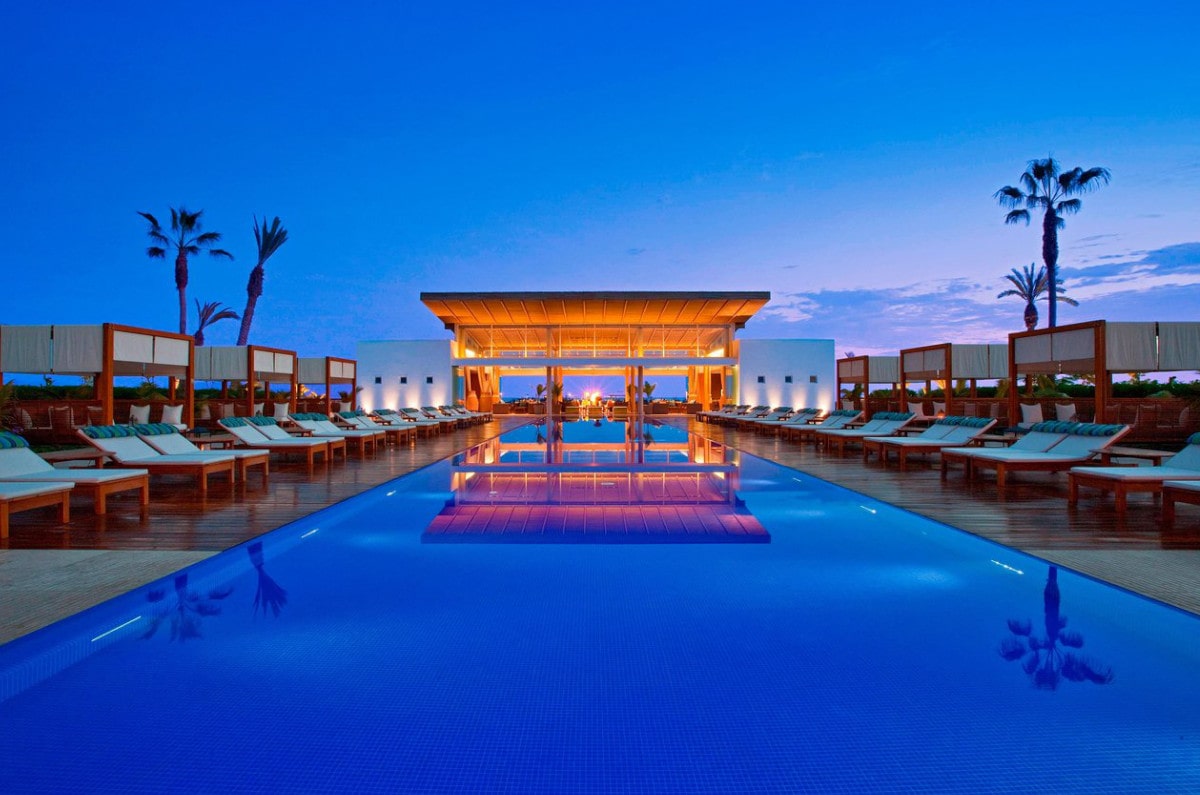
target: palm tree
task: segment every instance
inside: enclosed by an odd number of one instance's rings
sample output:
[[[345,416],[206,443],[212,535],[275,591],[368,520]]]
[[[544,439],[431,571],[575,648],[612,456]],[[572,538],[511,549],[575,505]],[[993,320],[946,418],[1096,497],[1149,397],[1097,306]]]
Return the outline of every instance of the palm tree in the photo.
[[[238,314],[230,308],[224,307],[218,302],[212,302],[201,305],[197,299],[195,302],[198,314],[198,327],[194,335],[195,347],[202,347],[205,343],[204,330],[219,321],[226,319],[238,319]]]
[[[269,227],[265,226],[265,215],[262,227],[254,217],[254,232],[258,253],[257,264],[251,272],[247,288],[247,302],[243,315],[237,345],[246,345],[257,301],[263,292],[264,266],[266,262],[288,239],[287,230],[281,226],[280,218],[275,217]]]
[[[147,248],[147,255],[153,258],[165,258],[168,249],[175,250],[175,280],[179,298],[179,333],[186,334],[187,318],[186,290],[188,282],[188,256],[198,254],[206,249],[211,256],[233,259],[232,254],[225,250],[212,247],[221,240],[221,234],[216,232],[202,232],[200,219],[204,211],[190,213],[182,207],[170,209],[171,216],[170,237],[165,231],[154,216],[145,212],[137,212],[151,224],[147,234],[157,244]]]
[[[994,194],[1001,206],[1011,208],[1005,219],[1005,224],[1030,223],[1030,210],[1043,209],[1042,251],[1049,284],[1058,284],[1057,273],[1058,248],[1057,233],[1064,226],[1063,215],[1078,213],[1083,203],[1077,196],[1094,190],[1110,182],[1110,173],[1106,168],[1096,167],[1085,170],[1077,167],[1064,172],[1053,156],[1043,160],[1030,160],[1025,171],[1020,178],[1020,187],[1005,186]],[[1056,301],[1049,301],[1048,326],[1052,328],[1057,326]]]
[[[1021,270],[1014,268],[1011,274],[1004,276],[1014,286],[998,294],[997,298],[1016,296],[1020,297],[1026,301],[1024,316],[1026,330],[1032,331],[1038,323],[1038,314],[1035,303],[1038,297],[1048,292],[1048,280],[1045,267],[1038,268],[1035,274],[1035,263],[1031,264]],[[1077,301],[1065,295],[1065,288],[1060,278],[1056,286],[1056,301],[1073,306],[1079,306]]]

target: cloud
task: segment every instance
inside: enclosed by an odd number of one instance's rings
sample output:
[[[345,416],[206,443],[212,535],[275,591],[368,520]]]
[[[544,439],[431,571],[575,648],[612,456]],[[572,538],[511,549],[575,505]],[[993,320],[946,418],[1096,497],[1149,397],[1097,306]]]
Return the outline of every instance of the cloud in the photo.
[[[646,248],[633,247],[626,249],[625,253],[629,256],[637,256],[645,252]]]
[[[970,277],[925,281],[897,287],[831,289],[809,292],[775,292],[770,303],[746,326],[747,337],[833,338],[839,350],[854,350],[860,354],[894,354],[897,350],[942,342],[974,343],[1005,342],[1009,333],[1023,330],[1024,305],[1018,297],[996,298],[1008,285],[1000,276],[986,281]],[[1121,255],[1124,261],[1060,269],[1070,296],[1081,302],[1079,307],[1058,306],[1059,324],[1103,318],[1111,320],[1184,320],[1200,299],[1200,241]],[[1045,321],[1046,303],[1037,304],[1042,325]]]
[[[1072,297],[1093,299],[1121,294],[1166,290],[1173,287],[1200,284],[1200,242],[1187,242],[1149,251],[1137,251],[1124,255],[1109,255],[1097,259],[1117,260],[1074,267],[1062,267],[1059,271]]]

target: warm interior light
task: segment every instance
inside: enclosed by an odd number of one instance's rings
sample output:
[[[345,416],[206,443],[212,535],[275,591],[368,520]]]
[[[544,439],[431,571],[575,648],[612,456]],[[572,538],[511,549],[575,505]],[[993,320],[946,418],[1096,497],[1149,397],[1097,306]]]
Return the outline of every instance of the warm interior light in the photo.
[[[725,354],[725,350],[723,347],[715,349],[708,354],[709,357],[723,357]]]

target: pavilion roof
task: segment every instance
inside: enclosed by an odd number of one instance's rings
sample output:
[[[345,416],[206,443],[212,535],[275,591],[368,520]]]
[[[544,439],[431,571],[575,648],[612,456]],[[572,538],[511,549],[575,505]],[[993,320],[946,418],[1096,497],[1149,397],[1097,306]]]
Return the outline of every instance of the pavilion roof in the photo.
[[[685,326],[734,324],[740,328],[770,300],[770,292],[681,292],[608,291],[602,292],[519,292],[421,293],[421,301],[452,331],[459,326],[521,326],[636,325]]]

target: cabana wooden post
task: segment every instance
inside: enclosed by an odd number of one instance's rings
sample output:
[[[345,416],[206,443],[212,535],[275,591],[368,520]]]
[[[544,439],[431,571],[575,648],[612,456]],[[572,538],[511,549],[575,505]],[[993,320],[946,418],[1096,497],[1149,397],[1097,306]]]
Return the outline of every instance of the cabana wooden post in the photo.
[[[862,400],[856,407],[865,411],[868,419],[876,410],[886,410],[888,406],[870,407],[870,385],[882,383],[890,384],[894,393],[898,389],[900,374],[898,356],[864,356],[843,357],[837,361],[837,381],[835,392],[840,402],[843,384],[851,385],[862,384]]]
[[[970,397],[975,399],[978,380],[1005,379],[1009,372],[1008,346],[1004,344],[953,344],[949,342],[900,350],[900,380],[902,399],[901,410],[908,410],[907,384],[914,381],[925,381],[927,392],[931,391],[934,380],[944,382],[943,397],[946,415],[957,415],[963,413],[956,404],[961,401],[953,395],[954,380],[966,380],[970,382]]]
[[[330,414],[334,411],[333,402],[333,390],[336,385],[348,385],[352,409],[358,409],[357,399],[356,360],[330,356],[325,357],[303,357],[298,360],[298,376],[295,382],[299,385],[323,384],[325,397],[324,414]]]
[[[103,424],[112,424],[114,420],[113,386],[115,377],[132,376],[147,378],[166,376],[171,379],[171,399],[175,400],[177,384],[184,383],[190,385],[184,391],[182,421],[190,427],[194,419],[193,412],[194,342],[192,336],[111,323],[97,325],[0,325],[0,383],[6,374],[67,375],[94,378],[94,400],[100,404]]]

